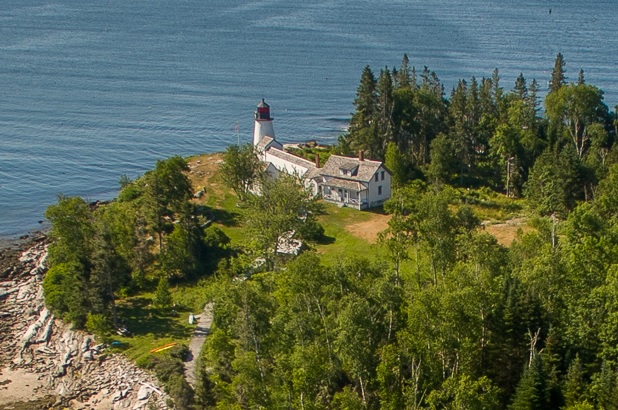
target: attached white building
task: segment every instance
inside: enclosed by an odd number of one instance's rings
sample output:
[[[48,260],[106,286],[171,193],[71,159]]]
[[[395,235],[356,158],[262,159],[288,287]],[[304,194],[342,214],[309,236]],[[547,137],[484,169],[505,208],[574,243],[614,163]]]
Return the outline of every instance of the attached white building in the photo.
[[[391,195],[391,172],[379,161],[365,160],[361,151],[358,158],[331,155],[322,169],[317,169],[313,178],[316,183],[323,198],[328,201],[358,209],[366,209],[382,205]]]
[[[270,107],[262,100],[259,104],[255,114],[254,143],[257,153],[262,161],[267,164],[268,168],[294,175],[303,179],[316,195],[320,194],[324,200],[335,203],[341,206],[347,206],[359,209],[366,209],[382,205],[391,195],[391,172],[379,161],[365,160],[362,151],[357,158],[331,155],[323,167],[319,168],[317,164],[284,151],[283,146],[274,137],[274,131],[270,114]]]

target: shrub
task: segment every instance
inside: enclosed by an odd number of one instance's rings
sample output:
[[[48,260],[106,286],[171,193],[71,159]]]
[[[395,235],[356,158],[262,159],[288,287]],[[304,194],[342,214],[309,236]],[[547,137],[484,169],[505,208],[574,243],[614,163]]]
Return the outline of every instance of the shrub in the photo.
[[[162,309],[166,309],[172,306],[173,301],[171,293],[169,288],[169,284],[167,278],[162,274],[155,292],[153,302],[155,307]]]
[[[97,341],[103,343],[107,343],[110,339],[113,332],[113,328],[109,320],[105,315],[101,314],[92,314],[88,313],[86,321],[85,326],[88,331],[95,335]]]

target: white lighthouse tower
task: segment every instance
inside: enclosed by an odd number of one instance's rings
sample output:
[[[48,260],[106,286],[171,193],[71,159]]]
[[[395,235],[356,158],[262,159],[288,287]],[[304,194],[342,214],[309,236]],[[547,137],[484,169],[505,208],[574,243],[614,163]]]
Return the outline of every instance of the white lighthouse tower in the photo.
[[[270,115],[270,107],[263,99],[257,106],[257,110],[255,113],[255,115],[253,143],[256,147],[260,141],[264,136],[268,136],[275,139],[273,124],[273,120]]]

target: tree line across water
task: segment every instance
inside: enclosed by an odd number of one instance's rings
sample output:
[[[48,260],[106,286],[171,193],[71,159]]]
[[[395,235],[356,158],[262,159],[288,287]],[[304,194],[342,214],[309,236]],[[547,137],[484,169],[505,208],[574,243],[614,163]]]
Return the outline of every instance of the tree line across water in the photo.
[[[215,210],[194,205],[186,161],[177,157],[158,162],[156,168],[135,181],[124,180],[117,202],[94,209],[78,198],[62,198],[46,212],[52,223],[51,267],[44,284],[47,305],[64,319],[103,333],[117,320],[113,302],[122,295],[155,290],[154,303],[170,307],[168,281],[181,282],[210,275],[209,295],[214,304],[213,325],[199,361],[199,377],[195,392],[185,385],[178,389],[178,408],[401,409],[618,409],[618,167],[615,147],[616,117],[603,103],[603,91],[586,83],[581,72],[576,83],[566,83],[563,56],[558,55],[541,115],[538,99],[539,86],[520,77],[510,93],[501,88],[497,71],[489,79],[460,81],[447,100],[436,74],[426,69],[417,75],[405,56],[398,70],[383,69],[376,80],[369,66],[363,71],[348,135],[342,135],[334,151],[349,154],[362,149],[369,158],[384,160],[393,173],[396,188],[383,210],[391,215],[388,227],[379,237],[377,258],[348,249],[335,264],[310,250],[297,257],[282,259],[277,252],[280,236],[289,231],[309,241],[320,241],[324,231],[318,223],[323,209],[295,178],[263,179],[260,166],[250,146],[228,148],[220,173],[227,185],[237,193],[245,241],[234,243],[218,228],[203,224],[205,215]],[[490,188],[525,200],[531,207],[530,229],[519,232],[511,247],[504,247],[482,229],[474,208]]]

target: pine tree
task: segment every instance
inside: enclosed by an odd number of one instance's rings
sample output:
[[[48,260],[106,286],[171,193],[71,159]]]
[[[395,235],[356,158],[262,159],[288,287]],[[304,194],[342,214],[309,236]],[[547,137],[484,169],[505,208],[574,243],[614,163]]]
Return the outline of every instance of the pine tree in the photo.
[[[540,354],[536,354],[533,359],[529,367],[525,370],[516,390],[513,401],[509,409],[512,410],[543,410],[551,408],[549,400],[549,393],[547,385],[547,380],[548,376],[545,371],[543,361]]]
[[[429,70],[427,66],[425,66],[421,75],[422,82],[421,83],[421,89],[426,91],[432,94],[438,99],[442,99],[444,95],[444,90],[435,72]]]
[[[577,356],[569,366],[563,388],[563,393],[565,401],[565,405],[567,408],[575,405],[581,402],[585,391],[584,370],[579,356]]]
[[[410,87],[410,77],[409,60],[407,54],[404,53],[402,60],[401,66],[398,72],[398,84],[400,88],[405,88]]]
[[[387,68],[381,70],[376,89],[377,95],[377,106],[378,110],[376,120],[378,127],[379,139],[381,143],[379,148],[379,152],[374,153],[375,159],[384,159],[387,144],[395,140],[393,118],[394,101],[393,96],[393,84],[391,75]]]
[[[533,79],[528,90],[528,94],[526,100],[528,106],[534,110],[534,114],[535,116],[538,109],[538,99],[537,101],[539,88],[538,82],[534,79]]]
[[[578,76],[578,81],[577,83],[578,85],[585,84],[584,74],[584,70],[582,69],[580,69]]]
[[[362,71],[360,83],[357,89],[355,103],[356,111],[352,117],[350,125],[350,134],[353,134],[361,130],[369,127],[377,112],[376,79],[370,67],[367,65]]]
[[[565,68],[564,68],[566,64],[561,53],[558,53],[556,57],[554,67],[552,73],[551,79],[549,85],[549,94],[556,91],[566,84],[565,77]]]
[[[499,84],[500,78],[499,74],[499,70],[497,68],[493,71],[491,80],[492,82],[493,88],[493,92],[496,105],[499,106],[502,99],[503,90],[502,89]]]
[[[602,364],[601,371],[593,375],[590,390],[597,404],[598,408],[606,410],[614,410],[618,409],[618,379],[616,371],[612,369],[611,365],[605,361]]]
[[[526,99],[528,92],[526,81],[522,73],[520,73],[515,82],[514,90],[518,96],[522,99]]]
[[[171,307],[173,301],[172,296],[169,289],[169,284],[167,279],[165,275],[161,275],[155,293],[153,302],[154,306],[158,308],[165,309]]]
[[[350,151],[364,150],[369,158],[378,158],[383,151],[381,151],[382,145],[380,139],[377,119],[379,112],[378,108],[377,89],[377,81],[370,67],[366,66],[362,73],[360,83],[357,89],[356,98],[354,102],[356,110],[351,119],[350,123],[348,143]]]

